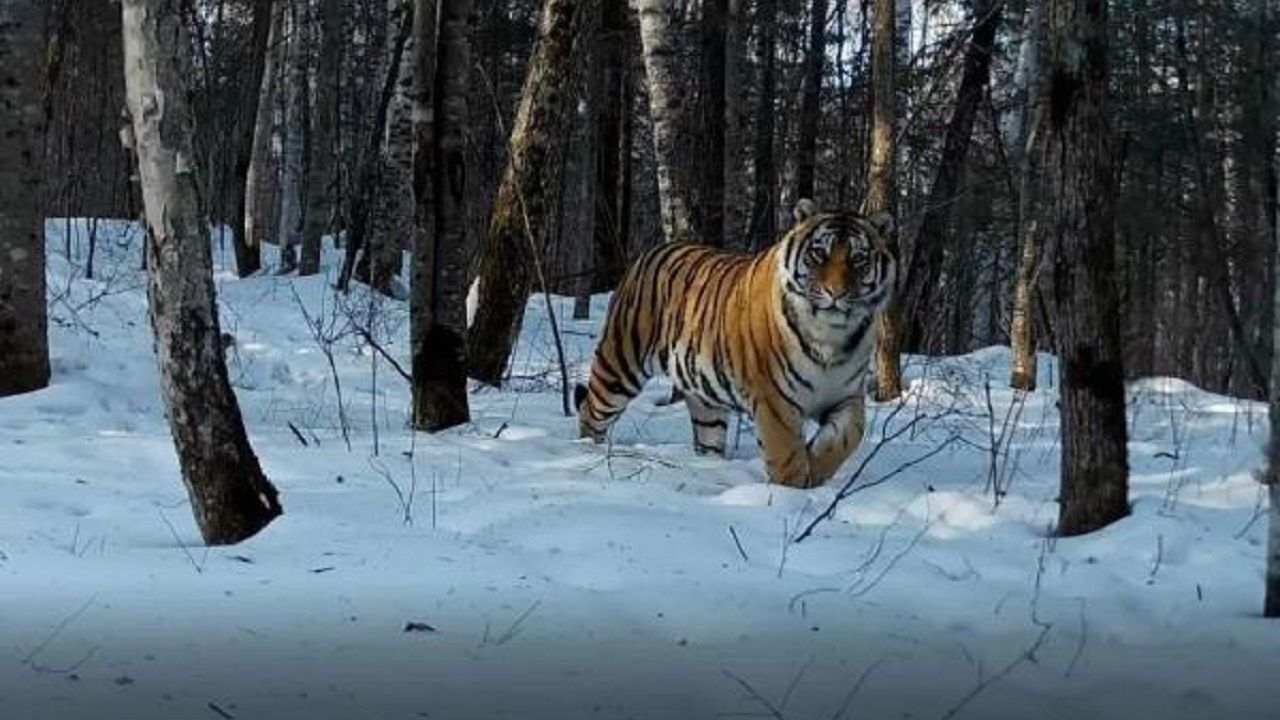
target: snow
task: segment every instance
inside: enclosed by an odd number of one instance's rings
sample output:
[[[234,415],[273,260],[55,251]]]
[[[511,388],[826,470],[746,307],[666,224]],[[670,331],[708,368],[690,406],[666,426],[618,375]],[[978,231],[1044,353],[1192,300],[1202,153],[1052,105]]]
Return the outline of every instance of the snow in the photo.
[[[233,377],[255,448],[287,512],[258,536],[236,547],[205,549],[193,524],[158,395],[135,228],[99,223],[97,280],[83,279],[85,222],[49,224],[53,383],[46,391],[0,400],[0,718],[708,718],[721,716],[891,718],[1273,718],[1270,692],[1280,665],[1280,625],[1261,620],[1265,525],[1256,473],[1267,428],[1264,406],[1209,394],[1178,380],[1153,378],[1130,385],[1132,516],[1087,538],[1053,539],[1058,458],[1053,358],[1040,357],[1042,390],[1024,396],[1007,389],[1009,353],[1000,347],[950,359],[909,358],[910,391],[904,403],[875,406],[867,441],[832,485],[808,492],[767,485],[749,423],[731,427],[730,459],[695,456],[684,407],[659,405],[666,386],[653,383],[621,419],[609,447],[577,441],[575,419],[563,417],[555,355],[543,302],[531,301],[507,388],[472,388],[473,424],[431,437],[407,430],[408,384],[348,328],[347,314],[370,323],[381,346],[407,368],[407,308],[356,290],[340,301],[330,290],[339,256],[327,252],[324,277],[234,279],[229,248],[215,244],[216,276]],[[555,298],[573,375],[584,375],[607,298],[596,297],[590,321],[570,321],[571,298]],[[856,491],[803,542],[791,543],[861,464]],[[65,229],[73,229],[71,257],[64,254]],[[341,415],[327,348],[341,388]]]

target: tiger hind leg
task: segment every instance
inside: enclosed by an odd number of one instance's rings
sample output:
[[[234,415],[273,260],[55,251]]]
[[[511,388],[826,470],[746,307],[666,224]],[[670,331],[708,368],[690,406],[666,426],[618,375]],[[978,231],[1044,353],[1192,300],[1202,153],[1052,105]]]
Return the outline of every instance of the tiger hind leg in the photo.
[[[649,376],[643,363],[628,363],[624,360],[621,365],[598,353],[592,367],[591,376],[587,384],[576,385],[574,393],[574,403],[578,413],[580,438],[589,438],[598,443],[603,442],[610,428],[629,404],[639,393]]]
[[[686,394],[685,398],[692,422],[694,449],[699,454],[718,454],[722,456],[726,455],[726,446],[728,411],[723,409],[714,407],[693,395]]]

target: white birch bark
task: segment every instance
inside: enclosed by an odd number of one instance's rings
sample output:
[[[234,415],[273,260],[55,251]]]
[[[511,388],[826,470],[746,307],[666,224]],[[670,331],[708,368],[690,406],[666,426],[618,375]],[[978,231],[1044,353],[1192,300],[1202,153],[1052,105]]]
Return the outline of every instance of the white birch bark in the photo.
[[[678,85],[681,71],[674,21],[678,3],[673,0],[638,0],[643,59],[645,68],[657,166],[657,176],[663,232],[667,241],[690,240],[694,234],[688,189],[676,166],[678,121],[684,109],[683,98]]]

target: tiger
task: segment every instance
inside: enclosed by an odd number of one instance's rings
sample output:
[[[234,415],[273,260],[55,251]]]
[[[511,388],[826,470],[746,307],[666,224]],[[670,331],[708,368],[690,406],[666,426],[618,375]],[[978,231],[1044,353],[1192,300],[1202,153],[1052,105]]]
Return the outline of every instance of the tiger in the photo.
[[[611,426],[650,377],[664,373],[684,395],[692,422],[694,450],[700,454],[725,454],[729,412],[750,413],[770,482],[806,489],[826,483],[862,441],[866,420],[864,390],[872,375],[870,369],[875,342],[874,317],[890,300],[897,280],[897,260],[890,248],[894,222],[886,213],[869,217],[852,212],[821,212],[811,200],[800,200],[793,213],[794,224],[776,243],[754,254],[683,243],[662,244],[641,254],[630,264],[609,303],[601,338],[593,356],[588,383],[576,385],[574,394],[580,437],[603,443]],[[818,431],[806,442],[804,421],[817,421]]]

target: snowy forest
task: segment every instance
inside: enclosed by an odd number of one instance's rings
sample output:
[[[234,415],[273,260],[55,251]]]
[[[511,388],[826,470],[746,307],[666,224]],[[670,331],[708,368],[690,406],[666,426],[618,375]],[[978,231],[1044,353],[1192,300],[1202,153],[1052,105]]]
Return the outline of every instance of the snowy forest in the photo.
[[[0,717],[21,720],[620,718],[1271,718],[1280,659],[1280,110],[1280,0],[0,0]]]

